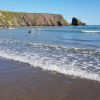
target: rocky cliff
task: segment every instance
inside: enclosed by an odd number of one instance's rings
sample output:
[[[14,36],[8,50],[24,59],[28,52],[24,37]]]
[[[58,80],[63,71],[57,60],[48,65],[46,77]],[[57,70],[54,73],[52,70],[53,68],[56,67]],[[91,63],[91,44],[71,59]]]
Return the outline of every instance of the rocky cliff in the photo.
[[[0,11],[0,26],[3,27],[11,27],[16,26],[14,27],[23,26],[65,26],[69,25],[67,21],[64,19],[62,15],[58,14],[47,14],[33,13],[20,13],[14,12]]]
[[[77,18],[73,17],[72,20],[72,25],[77,26],[85,26],[87,24],[85,23],[84,23]]]

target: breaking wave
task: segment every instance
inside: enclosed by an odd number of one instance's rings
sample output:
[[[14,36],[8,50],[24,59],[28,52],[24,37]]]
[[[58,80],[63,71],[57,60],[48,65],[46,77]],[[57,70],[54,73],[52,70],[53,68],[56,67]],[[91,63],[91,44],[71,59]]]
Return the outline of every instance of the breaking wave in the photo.
[[[22,51],[17,51],[16,48],[4,48],[0,47],[0,56],[5,58],[10,59],[21,62],[30,64],[31,65],[34,67],[38,67],[44,69],[44,70],[55,71],[59,73],[61,73],[67,75],[71,75],[75,77],[79,77],[88,79],[100,81],[100,51],[97,51],[93,49],[89,50],[91,49],[72,48],[70,48],[58,45],[50,45],[42,44],[30,43],[15,41],[12,42],[8,41],[6,42],[9,42],[10,46],[14,43],[14,44],[18,45],[17,47],[17,49],[19,45],[19,48],[23,47]],[[23,50],[26,46],[30,49],[25,51],[23,51]],[[31,50],[32,48],[32,51],[29,51]],[[21,47],[20,46],[21,44]],[[38,50],[40,51],[37,51]]]
[[[71,76],[84,78],[94,80],[100,81],[100,43],[99,45],[100,39],[100,34],[96,34],[93,33],[99,33],[100,33],[100,27],[96,28],[92,28],[87,26],[85,27],[69,27],[53,28],[46,27],[48,28],[41,28],[41,30],[39,30],[36,28],[32,28],[31,29],[33,33],[29,34],[27,32],[30,28],[25,28],[10,30],[4,30],[6,29],[0,30],[0,57],[17,61],[24,63],[28,63],[29,64],[33,67],[38,67],[43,69],[44,70],[54,71],[60,73],[67,75],[71,75]],[[85,33],[92,33],[94,34],[95,35],[87,34],[83,34]],[[37,34],[32,34],[35,33]]]
[[[98,30],[82,30],[82,32],[87,33],[100,33],[100,31]]]

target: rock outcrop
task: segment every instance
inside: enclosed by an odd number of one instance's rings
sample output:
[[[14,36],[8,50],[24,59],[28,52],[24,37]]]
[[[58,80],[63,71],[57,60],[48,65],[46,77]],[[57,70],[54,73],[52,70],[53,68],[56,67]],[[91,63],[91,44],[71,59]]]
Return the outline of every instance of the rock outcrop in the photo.
[[[11,27],[26,26],[66,26],[70,24],[65,20],[63,16],[59,14],[47,14],[43,13],[45,14],[39,13],[22,13],[14,12],[0,11],[0,26],[3,27]]]
[[[85,26],[86,24],[81,21],[77,18],[73,17],[72,20],[72,25],[77,26]]]

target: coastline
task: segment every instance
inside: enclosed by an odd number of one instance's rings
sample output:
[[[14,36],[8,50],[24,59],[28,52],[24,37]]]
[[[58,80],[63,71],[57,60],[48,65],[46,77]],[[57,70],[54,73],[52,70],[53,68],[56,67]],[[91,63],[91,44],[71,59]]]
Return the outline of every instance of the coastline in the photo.
[[[29,65],[30,64],[26,64],[19,62],[2,58],[0,58],[0,98],[2,98],[2,100],[99,100],[100,98],[100,82],[84,79],[78,78],[74,78],[60,74],[54,72],[44,71],[43,70],[39,68],[35,68]]]
[[[0,11],[0,26],[4,27],[15,26],[15,27],[19,26],[17,27],[22,26],[65,26],[70,24],[64,19],[64,17],[60,14],[52,14],[38,13],[25,13],[21,12],[23,13],[19,12],[21,13],[16,12],[6,11]]]

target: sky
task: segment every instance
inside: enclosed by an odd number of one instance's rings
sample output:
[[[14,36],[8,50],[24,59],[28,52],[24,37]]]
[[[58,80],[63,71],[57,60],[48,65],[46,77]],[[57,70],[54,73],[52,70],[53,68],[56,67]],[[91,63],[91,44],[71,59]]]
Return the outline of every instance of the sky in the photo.
[[[84,22],[86,22],[88,24],[93,24],[91,25],[97,24],[95,25],[100,25],[100,0],[1,0],[0,3],[0,10],[14,11],[19,12],[24,12],[41,13],[49,13],[62,14],[67,21],[70,22],[71,22],[72,17],[76,17],[83,21]]]

